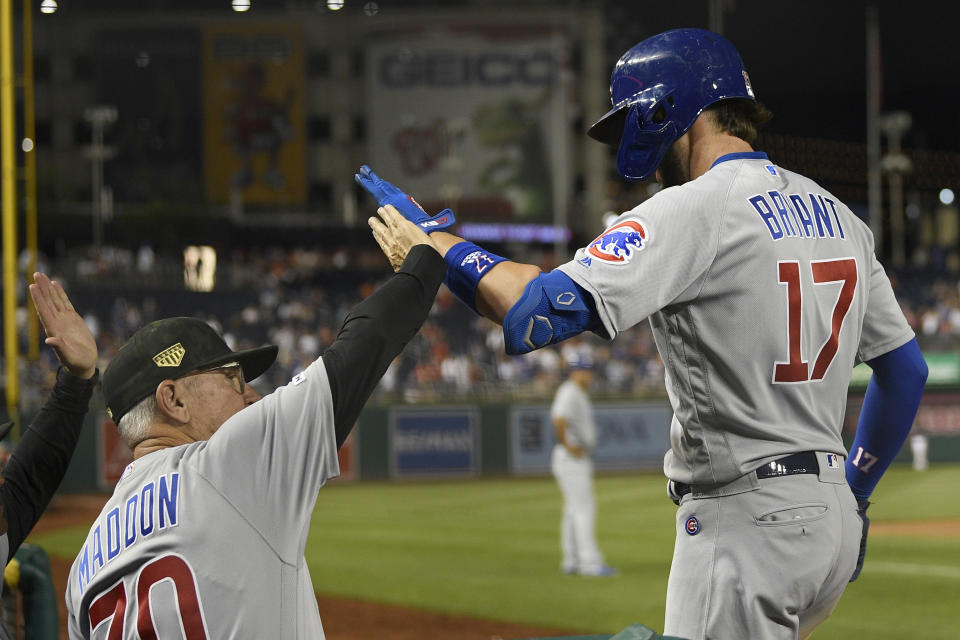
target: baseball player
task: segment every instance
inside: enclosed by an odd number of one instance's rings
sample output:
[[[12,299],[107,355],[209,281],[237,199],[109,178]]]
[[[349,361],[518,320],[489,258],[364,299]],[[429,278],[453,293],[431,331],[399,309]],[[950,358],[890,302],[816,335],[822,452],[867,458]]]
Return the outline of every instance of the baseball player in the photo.
[[[72,305],[61,285],[38,271],[29,290],[47,337],[45,342],[52,347],[61,365],[57,372],[55,385],[37,416],[24,432],[4,465],[0,482],[0,569],[7,565],[44,511],[62,480],[75,449],[92,394],[99,377],[96,366],[97,348],[93,335]],[[14,424],[10,422],[0,426],[0,440],[6,437]],[[0,623],[0,638],[7,638],[7,630]]]
[[[550,414],[557,441],[551,454],[551,471],[563,493],[563,514],[561,524],[562,569],[564,573],[603,577],[615,576],[617,571],[605,563],[595,538],[595,523],[596,509],[593,485],[593,464],[591,455],[596,443],[596,428],[591,401],[588,392],[595,373],[592,361],[579,357],[568,364],[570,371],[567,379],[558,388],[551,406]]]
[[[319,488],[339,472],[337,453],[387,366],[424,322],[445,271],[445,264],[426,235],[401,218],[406,234],[382,246],[406,257],[390,279],[348,314],[334,344],[286,385],[263,397],[247,384],[274,363],[276,345],[233,352],[207,324],[193,318],[167,318],[142,327],[120,348],[103,375],[103,391],[107,407],[134,456],[93,526],[70,570],[66,594],[70,638],[190,638],[324,638],[323,630],[304,552],[311,516]],[[370,221],[377,237],[382,223]]]
[[[861,570],[866,541],[868,497],[910,432],[927,374],[925,362],[878,260],[870,230],[836,197],[813,181],[779,166],[752,145],[758,126],[771,116],[758,102],[738,52],[724,37],[700,29],[678,29],[652,36],[627,51],[614,66],[611,83],[612,109],[589,130],[592,137],[617,146],[617,170],[629,181],[655,175],[665,189],[623,215],[565,264],[550,272],[509,261],[445,231],[455,218],[449,209],[432,218],[396,188],[363,167],[356,179],[383,204],[390,204],[429,231],[448,262],[447,284],[469,307],[502,324],[507,352],[523,353],[589,330],[609,339],[648,317],[665,369],[665,383],[674,414],[664,468],[671,496],[678,502],[675,549],[667,592],[665,633],[693,639],[804,638],[831,613],[846,586]],[[874,369],[849,458],[840,436],[852,366],[862,360]]]

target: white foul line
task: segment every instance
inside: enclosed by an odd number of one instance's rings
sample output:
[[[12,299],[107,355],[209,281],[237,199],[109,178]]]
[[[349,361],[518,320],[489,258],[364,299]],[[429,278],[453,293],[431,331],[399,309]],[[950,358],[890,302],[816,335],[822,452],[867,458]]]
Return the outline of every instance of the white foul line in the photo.
[[[909,563],[889,562],[880,561],[878,562],[871,562],[868,553],[864,567],[866,571],[876,571],[886,573],[906,574],[932,576],[956,579],[960,579],[960,567],[939,565],[930,565]]]

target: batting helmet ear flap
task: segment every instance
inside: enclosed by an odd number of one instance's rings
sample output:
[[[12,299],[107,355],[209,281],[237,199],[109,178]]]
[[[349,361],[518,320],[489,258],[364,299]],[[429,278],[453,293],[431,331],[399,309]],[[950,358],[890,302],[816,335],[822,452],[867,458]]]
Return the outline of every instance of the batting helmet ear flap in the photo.
[[[682,133],[678,132],[675,121],[658,117],[658,113],[663,107],[658,104],[651,111],[650,124],[663,124],[658,128],[651,130],[649,123],[645,130],[640,111],[642,107],[638,102],[629,107],[617,157],[617,169],[625,179],[632,181],[644,180],[655,172],[670,146]]]

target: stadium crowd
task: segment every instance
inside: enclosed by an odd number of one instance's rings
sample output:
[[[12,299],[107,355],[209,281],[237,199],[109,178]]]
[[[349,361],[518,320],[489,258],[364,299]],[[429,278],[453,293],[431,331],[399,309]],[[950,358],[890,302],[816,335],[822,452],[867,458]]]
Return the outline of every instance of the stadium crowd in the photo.
[[[243,247],[219,253],[214,292],[186,291],[182,255],[156,253],[147,244],[137,250],[107,247],[97,253],[88,248],[52,261],[41,257],[39,270],[46,270],[64,283],[100,344],[101,371],[117,349],[141,325],[163,316],[180,315],[200,316],[222,333],[235,350],[270,342],[280,346],[277,364],[256,383],[263,392],[285,383],[331,344],[347,311],[369,293],[388,275],[388,265],[378,250],[344,246],[321,249],[266,247]],[[586,334],[556,347],[517,357],[504,355],[501,328],[473,314],[443,287],[423,329],[391,366],[374,395],[373,402],[436,402],[441,400],[548,399],[567,371],[565,363],[583,354],[597,362],[596,397],[644,397],[664,394],[663,371],[648,325],[641,324],[610,342]],[[948,350],[960,343],[960,290],[957,279],[938,274],[913,272],[893,275],[894,285],[907,317],[925,349]],[[39,406],[57,368],[49,349],[40,348],[38,362],[22,361],[22,401],[26,413]],[[27,353],[25,325],[28,311],[24,290],[20,292],[21,353]],[[551,255],[540,256],[541,267],[549,270]]]

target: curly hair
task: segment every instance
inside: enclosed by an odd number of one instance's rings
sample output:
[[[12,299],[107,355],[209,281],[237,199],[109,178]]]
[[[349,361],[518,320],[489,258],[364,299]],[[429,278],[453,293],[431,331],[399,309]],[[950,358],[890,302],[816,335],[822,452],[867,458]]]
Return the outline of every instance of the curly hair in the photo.
[[[704,109],[705,113],[711,113],[715,123],[722,130],[751,144],[756,140],[759,128],[770,120],[773,116],[772,112],[766,107],[762,103],[746,99],[735,98],[718,101]]]

